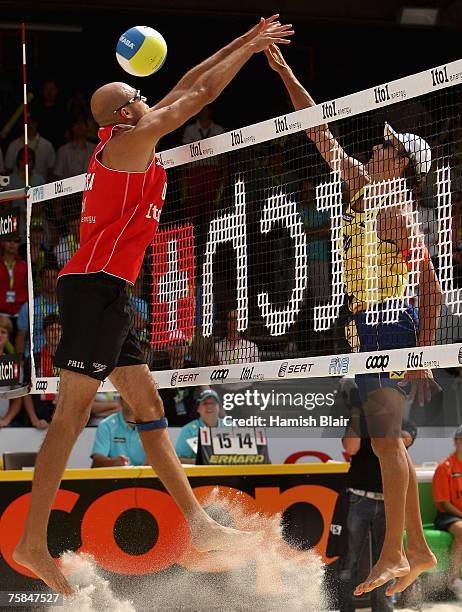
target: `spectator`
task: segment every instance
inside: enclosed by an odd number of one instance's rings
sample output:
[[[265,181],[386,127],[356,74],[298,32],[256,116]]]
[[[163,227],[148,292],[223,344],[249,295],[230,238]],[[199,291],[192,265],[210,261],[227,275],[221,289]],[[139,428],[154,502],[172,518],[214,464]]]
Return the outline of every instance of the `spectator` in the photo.
[[[222,180],[222,172],[219,159],[215,156],[188,165],[185,169],[185,174],[188,197],[186,213],[194,222],[198,228],[202,227],[199,218],[206,222],[207,218],[216,209],[219,190]],[[201,110],[196,119],[195,123],[186,126],[182,139],[183,144],[187,144],[224,133],[224,128],[213,121],[212,116],[212,110],[210,106],[206,106]]]
[[[56,150],[63,142],[64,137],[63,128],[67,123],[67,113],[59,98],[59,90],[55,79],[47,79],[42,86],[40,94],[31,104],[31,114],[36,118],[41,129],[42,134],[52,143]]]
[[[122,410],[108,417],[101,422],[97,429],[91,456],[93,461],[91,467],[109,467],[113,466],[142,465],[146,464],[146,455],[138,432],[130,421],[135,421],[135,416],[128,404],[121,398]]]
[[[219,418],[219,414],[221,407],[221,402],[217,393],[210,389],[206,389],[197,397],[196,404],[199,417],[182,427],[175,445],[175,450],[182,464],[196,464],[197,448],[199,429],[203,427],[224,427],[223,420]]]
[[[30,255],[31,259],[34,290],[35,294],[40,294],[42,289],[41,284],[44,271],[47,265],[51,265],[54,257],[46,248],[43,243],[44,239],[44,229],[42,225],[33,223],[30,228]]]
[[[52,314],[45,317],[43,321],[44,344],[40,350],[35,356],[35,362],[37,370],[37,376],[46,378],[59,376],[59,370],[53,366],[53,359],[62,334],[62,328],[58,314]],[[51,421],[55,410],[57,395],[52,393],[37,395],[29,395],[24,398],[24,406],[33,427],[40,429],[45,429]]]
[[[258,348],[256,344],[246,339],[242,338],[241,334],[238,330],[238,310],[229,310],[226,315],[226,331],[224,339],[215,343],[215,352],[218,365],[241,363],[256,362],[260,361],[260,356]]]
[[[196,416],[195,405],[195,387],[174,387],[159,390],[160,395],[163,402],[165,414],[168,420],[170,426],[181,427],[192,420]],[[168,348],[169,363],[168,367],[173,370],[180,370],[184,368],[196,367],[197,364],[191,362],[189,352],[189,346],[186,342],[182,344],[176,344]]]
[[[377,563],[384,540],[386,523],[381,474],[379,461],[373,451],[357,388],[355,386],[349,392],[347,402],[351,411],[351,418],[342,441],[345,451],[352,457],[347,479],[348,503],[348,512],[346,520],[347,532],[347,543],[346,552],[340,562],[340,587],[339,592],[340,612],[354,612],[355,608],[353,592],[358,581],[357,576],[361,552],[371,530],[372,537],[372,563]],[[371,612],[383,612],[394,609],[391,598],[386,596],[385,592],[388,585],[384,585],[371,592]],[[406,447],[412,446],[418,431],[411,422],[403,421],[401,434]]]
[[[0,247],[0,251],[2,256],[0,264],[0,313],[13,317],[17,316],[20,309],[27,299],[28,293],[28,281],[27,264],[18,256],[19,245],[19,241],[15,240],[1,242]]]
[[[95,148],[95,144],[88,141],[86,137],[87,131],[87,122],[83,119],[75,119],[72,125],[72,140],[58,149],[56,162],[54,173],[57,180],[81,174],[86,172],[90,159]]]
[[[121,410],[122,406],[119,394],[112,392],[98,392],[96,395],[91,407],[91,412],[90,419],[87,426],[97,426],[107,417]]]
[[[11,426],[17,426],[22,425],[17,417],[21,410],[22,402],[22,398],[16,398],[11,400],[4,399],[0,399],[0,428]],[[6,316],[0,315],[0,356],[4,355],[6,347],[13,333],[13,326],[11,320]],[[9,387],[2,387],[2,390],[7,390]]]
[[[23,147],[18,152],[16,160],[16,166],[13,172],[10,176],[10,180],[9,189],[18,189],[26,187],[25,162],[25,148]],[[33,151],[29,149],[28,154],[29,176],[28,181],[30,186],[37,186],[45,183],[45,178],[40,174],[35,171],[35,155]]]
[[[80,242],[80,216],[81,215],[68,219],[67,226],[67,230],[65,235],[60,236],[57,244],[54,249],[55,256],[59,267],[62,268],[71,258],[78,249]]]
[[[44,268],[41,286],[41,293],[34,298],[34,311],[33,334],[34,352],[40,352],[45,343],[44,328],[44,319],[49,315],[58,314],[58,306],[56,294],[56,289],[58,274],[58,269],[51,264]],[[16,352],[29,355],[29,343],[27,342],[29,329],[29,306],[27,301],[22,307],[19,313],[18,320],[18,330],[16,338],[15,346]]]
[[[454,441],[455,451],[439,464],[434,474],[432,484],[432,492],[437,511],[437,515],[435,519],[435,529],[449,532],[454,538],[452,543],[450,569],[448,576],[448,587],[455,595],[458,600],[462,602],[462,581],[459,576],[462,568],[462,426],[459,426],[454,434]]]
[[[29,114],[28,123],[28,146],[29,152],[33,150],[35,157],[35,172],[46,180],[50,179],[54,166],[56,157],[54,148],[50,141],[43,137],[38,131],[38,123],[36,119]],[[24,137],[18,137],[10,143],[6,151],[5,164],[6,170],[11,173],[17,161],[18,152],[24,147]]]

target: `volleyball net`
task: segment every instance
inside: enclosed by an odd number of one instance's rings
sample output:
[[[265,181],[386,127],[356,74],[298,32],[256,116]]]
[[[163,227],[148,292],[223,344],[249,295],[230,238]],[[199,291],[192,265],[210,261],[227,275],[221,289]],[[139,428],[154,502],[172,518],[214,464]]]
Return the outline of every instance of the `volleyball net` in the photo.
[[[462,60],[337,99],[158,154],[169,176],[167,195],[156,237],[148,249],[140,277],[130,291],[138,337],[159,388],[243,381],[332,376],[370,372],[459,366],[462,362]],[[59,338],[57,303],[50,299],[50,279],[78,248],[84,175],[29,189],[27,201],[28,253],[30,267],[29,306],[32,333],[31,350],[33,392],[56,391],[58,378],[50,357]],[[342,174],[340,157],[328,164],[306,131],[326,124],[347,155],[368,166],[374,147],[384,144],[384,127],[387,122],[397,133],[414,135],[431,150],[431,163],[418,193],[411,175],[369,182],[361,192],[361,209],[348,209],[350,196]],[[400,338],[399,323],[409,304],[420,310],[432,303],[434,285],[421,279],[422,262],[431,257],[441,290],[442,304],[434,343],[416,348]],[[350,333],[352,310],[363,313],[365,326],[393,325],[394,340],[384,349],[358,352]],[[384,226],[391,217],[379,211],[406,208],[413,227],[412,247],[405,258],[393,245],[393,235]],[[387,163],[377,153],[378,163]]]

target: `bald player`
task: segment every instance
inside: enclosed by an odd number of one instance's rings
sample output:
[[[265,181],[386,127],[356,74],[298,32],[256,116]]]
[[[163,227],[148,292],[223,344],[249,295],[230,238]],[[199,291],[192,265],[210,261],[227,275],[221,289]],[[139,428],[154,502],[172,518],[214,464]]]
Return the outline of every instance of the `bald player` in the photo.
[[[59,400],[54,417],[36,461],[29,513],[24,533],[14,552],[14,560],[33,571],[54,591],[69,595],[74,591],[49,553],[47,545],[47,529],[51,508],[74,443],[88,421],[91,405],[101,381],[108,377],[134,411],[136,422],[149,462],[187,519],[194,546],[200,550],[227,550],[248,546],[253,539],[250,534],[222,527],[208,516],[195,498],[169,438],[163,406],[137,341],[132,322],[132,314],[126,287],[136,281],[146,249],[154,237],[166,193],[166,175],[159,158],[155,156],[155,147],[160,138],[178,128],[216,98],[251,57],[274,43],[285,44],[293,33],[290,25],[280,25],[277,15],[262,20],[256,26],[186,74],[166,97],[150,109],[140,92],[123,83],[110,83],[97,90],[91,100],[92,113],[100,127],[99,140],[88,169],[82,203],[80,249],[59,274],[58,297],[63,333],[55,358],[55,366],[61,368]]]

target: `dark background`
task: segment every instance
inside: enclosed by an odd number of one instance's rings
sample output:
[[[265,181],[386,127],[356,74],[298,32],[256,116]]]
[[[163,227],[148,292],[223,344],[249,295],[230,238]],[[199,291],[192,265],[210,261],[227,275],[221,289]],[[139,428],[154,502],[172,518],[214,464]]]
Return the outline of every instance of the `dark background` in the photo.
[[[169,90],[186,70],[253,25],[259,16],[280,12],[283,19],[294,24],[297,34],[286,56],[302,81],[318,100],[330,99],[460,58],[461,51],[462,0],[456,2],[420,0],[405,5],[439,8],[437,26],[404,26],[399,23],[403,3],[398,0],[375,2],[368,0],[338,0],[323,2],[251,0],[242,5],[230,0],[168,0],[137,0],[130,2],[119,0],[44,1],[22,2],[0,0],[0,85],[2,97],[0,119],[5,120],[22,100],[22,76],[19,22],[24,18],[28,26],[28,53],[30,90],[35,91],[44,78],[55,77],[65,98],[80,88],[88,92],[109,80],[129,80],[154,102]],[[263,56],[252,59],[215,104],[215,120],[228,129],[260,121],[291,110],[277,76],[269,70]],[[159,73],[150,78],[136,79],[125,74],[115,61],[115,45],[120,34],[132,25],[149,25],[159,30],[166,38],[169,50],[167,61]],[[161,148],[177,145],[180,137],[177,133],[163,142]]]

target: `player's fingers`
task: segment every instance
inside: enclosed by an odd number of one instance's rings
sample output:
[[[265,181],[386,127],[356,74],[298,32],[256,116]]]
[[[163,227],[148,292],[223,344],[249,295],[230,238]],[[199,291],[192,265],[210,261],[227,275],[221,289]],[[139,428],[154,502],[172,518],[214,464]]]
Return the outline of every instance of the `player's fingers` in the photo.
[[[279,18],[279,14],[275,14],[270,17],[265,19],[266,24],[269,24],[275,21]]]

